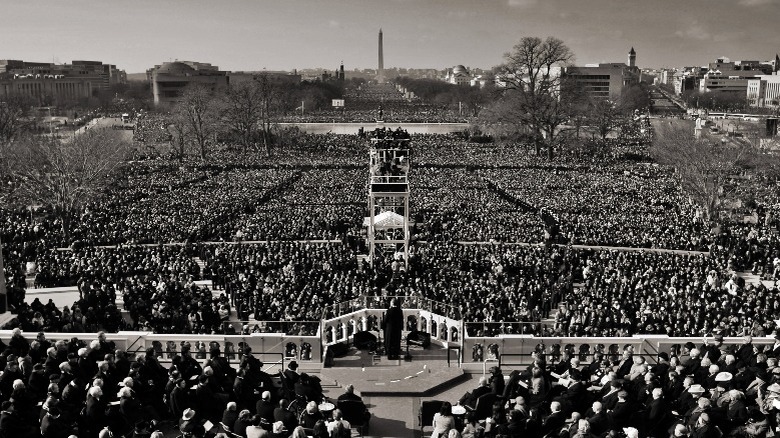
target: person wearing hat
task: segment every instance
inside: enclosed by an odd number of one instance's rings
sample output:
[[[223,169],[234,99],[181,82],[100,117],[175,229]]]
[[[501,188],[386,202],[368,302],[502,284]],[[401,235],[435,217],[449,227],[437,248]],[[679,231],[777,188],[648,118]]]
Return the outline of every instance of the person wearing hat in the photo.
[[[697,406],[697,401],[707,390],[698,384],[691,384],[679,398],[677,404],[677,410],[681,413],[690,411]],[[686,381],[688,381],[689,377],[686,377]]]
[[[205,429],[202,421],[198,418],[195,410],[188,408],[183,413],[178,423],[179,431],[186,437],[201,437],[205,435]]]
[[[770,385],[766,388],[766,392],[763,399],[757,399],[757,403],[762,410],[762,412],[769,413],[777,413],[778,411],[775,405],[780,402],[780,384],[775,382]]]

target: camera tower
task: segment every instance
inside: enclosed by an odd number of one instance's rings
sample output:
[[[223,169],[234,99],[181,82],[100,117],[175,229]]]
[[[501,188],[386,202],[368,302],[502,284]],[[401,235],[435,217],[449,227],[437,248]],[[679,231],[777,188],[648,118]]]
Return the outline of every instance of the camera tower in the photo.
[[[410,225],[409,216],[409,189],[408,176],[410,165],[409,139],[389,138],[372,138],[369,154],[370,166],[368,207],[368,215],[364,224],[367,228],[367,235],[369,251],[369,262],[373,268],[376,259],[393,260],[397,262],[399,269],[405,270],[409,256]]]

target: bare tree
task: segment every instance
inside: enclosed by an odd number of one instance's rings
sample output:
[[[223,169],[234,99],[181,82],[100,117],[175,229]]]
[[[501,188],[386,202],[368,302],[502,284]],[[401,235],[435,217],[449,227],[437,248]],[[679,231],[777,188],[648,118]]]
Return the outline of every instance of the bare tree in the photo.
[[[593,99],[588,106],[588,110],[586,118],[587,122],[590,126],[595,127],[600,137],[604,139],[613,131],[621,125],[623,118],[620,110],[618,106],[615,102],[605,99]]]
[[[83,205],[92,200],[112,179],[112,174],[126,159],[131,149],[130,143],[122,137],[122,132],[106,128],[92,128],[84,133],[63,139],[50,136],[27,136],[9,144],[5,151],[10,163],[6,168],[11,177],[18,180],[17,194],[18,198],[29,204],[40,204],[51,206],[54,212],[60,220],[63,236],[69,237],[71,220],[76,217]]]
[[[0,141],[10,141],[30,127],[34,124],[28,113],[32,103],[29,98],[21,95],[10,95],[0,102]]]
[[[262,73],[256,80],[259,88],[259,93],[261,98],[260,117],[263,146],[267,155],[271,155],[271,127],[279,113],[279,109],[282,105],[282,91],[278,84],[273,82],[266,73]]]
[[[516,101],[513,106],[518,110],[514,117],[514,123],[528,128],[534,139],[537,154],[540,154],[542,145],[547,145],[548,157],[552,158],[557,141],[558,127],[568,119],[566,112],[568,105],[561,98],[563,92],[562,69],[574,59],[570,49],[559,39],[552,37],[543,40],[537,37],[523,37],[510,53],[505,54],[505,62],[496,68],[496,76],[499,82],[504,84],[504,92],[503,99],[510,99]]]
[[[237,137],[245,153],[254,142],[258,133],[258,125],[268,105],[262,82],[252,80],[230,85],[226,92],[222,97],[223,107],[222,115],[226,124]]]
[[[722,209],[724,199],[728,199],[731,195],[726,188],[726,183],[731,175],[741,167],[750,157],[752,149],[746,142],[732,141],[726,138],[716,138],[707,134],[695,137],[692,124],[686,123],[673,124],[669,122],[659,128],[650,152],[654,159],[660,163],[672,166],[676,169],[683,189],[702,210],[706,219],[710,221],[717,221],[718,212]]]
[[[180,163],[183,161],[186,154],[186,146],[188,142],[188,126],[189,126],[187,114],[183,111],[175,111],[170,120],[170,124],[165,128],[170,134],[170,138],[171,146]]]
[[[218,105],[210,89],[200,85],[194,84],[187,87],[182,94],[182,99],[176,106],[174,110],[174,124],[178,124],[185,134],[182,138],[192,141],[197,147],[201,159],[206,160],[209,142],[215,133],[218,125]]]

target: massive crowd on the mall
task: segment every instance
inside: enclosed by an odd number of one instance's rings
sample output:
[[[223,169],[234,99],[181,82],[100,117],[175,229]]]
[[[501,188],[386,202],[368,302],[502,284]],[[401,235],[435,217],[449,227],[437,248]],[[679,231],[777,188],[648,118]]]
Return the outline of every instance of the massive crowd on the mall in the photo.
[[[381,132],[367,130],[358,135],[300,134],[280,152],[248,155],[224,145],[214,148],[206,162],[149,156],[126,163],[113,184],[68,222],[69,228],[46,206],[12,207],[13,193],[2,193],[9,203],[0,208],[0,225],[9,301],[16,315],[10,326],[29,332],[93,333],[99,331],[140,330],[158,333],[229,334],[254,330],[280,330],[278,324],[319,320],[331,305],[365,295],[405,296],[442,302],[452,317],[465,320],[469,335],[530,334],[541,336],[629,336],[642,333],[675,336],[764,336],[776,334],[775,320],[780,319],[780,194],[775,180],[737,175],[729,182],[735,199],[716,231],[680,188],[676,174],[664,167],[635,161],[643,146],[615,147],[613,155],[598,161],[568,153],[552,163],[522,151],[524,144],[472,143],[460,135],[410,135],[395,127]],[[498,394],[503,397],[486,425],[468,416],[445,421],[439,436],[452,429],[468,436],[518,436],[531,436],[578,411],[581,421],[571,421],[570,436],[600,435],[632,425],[644,436],[681,422],[677,436],[716,426],[724,433],[752,437],[744,425],[765,422],[775,427],[774,360],[751,350],[730,361],[728,353],[691,359],[688,351],[672,358],[663,372],[638,363],[629,371],[631,356],[609,365],[595,359],[590,366],[538,363],[518,378],[529,382]],[[0,437],[8,424],[27,425],[33,389],[39,401],[63,399],[44,403],[43,418],[54,437],[75,423],[97,437],[103,426],[128,428],[140,420],[148,431],[157,421],[182,417],[184,409],[171,407],[171,389],[195,375],[196,385],[224,395],[220,407],[194,404],[195,419],[221,420],[223,409],[274,434],[271,420],[245,417],[241,397],[217,359],[208,363],[212,373],[162,369],[152,352],[134,360],[123,357],[120,369],[107,378],[105,368],[119,367],[120,352],[109,358],[103,341],[82,346],[75,341],[55,346],[53,359],[40,342],[24,348],[16,335],[16,344],[0,356],[9,364],[0,379],[0,394],[7,403],[0,418]],[[356,256],[366,253],[364,220],[370,171],[377,175],[409,175],[413,242],[406,270],[390,259],[370,267]],[[368,169],[371,136],[408,138],[409,156]],[[36,287],[77,286],[79,299],[65,308],[24,295],[28,283]],[[135,140],[148,144],[168,142],[165,116],[148,115],[137,123]],[[615,417],[615,402],[651,414],[656,399],[664,400],[664,420],[630,423]],[[724,392],[687,399],[688,385],[715,388],[712,365],[734,375]],[[81,379],[65,398],[69,383],[46,387],[31,383],[38,363],[48,375]],[[119,407],[87,422],[79,407],[88,406],[120,399]],[[725,420],[737,400],[746,406],[739,421]],[[550,369],[567,376],[562,385],[551,385]],[[764,281],[745,281],[740,272],[751,272]],[[298,423],[290,422],[277,436],[288,436]],[[302,324],[288,330],[309,335],[310,328]],[[123,394],[113,397],[117,383],[126,379]],[[248,368],[236,381],[258,378]],[[96,397],[102,384],[111,390]]]

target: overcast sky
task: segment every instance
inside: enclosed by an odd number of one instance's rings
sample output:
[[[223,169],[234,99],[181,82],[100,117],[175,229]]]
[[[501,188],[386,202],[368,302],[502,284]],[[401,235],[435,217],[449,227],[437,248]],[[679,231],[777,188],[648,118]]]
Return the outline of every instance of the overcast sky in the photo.
[[[377,31],[384,28],[385,67],[444,68],[459,64],[487,68],[500,64],[502,57],[522,36],[557,36],[575,52],[577,63],[624,62],[631,45],[636,48],[639,67],[703,65],[719,56],[749,60],[772,60],[780,48],[780,0],[339,0],[0,0],[0,59],[69,62],[75,59],[98,60],[114,64],[130,73],[142,72],[155,64],[176,59],[209,62],[225,70],[273,70],[316,67],[335,68],[343,60],[346,69],[377,67]]]

